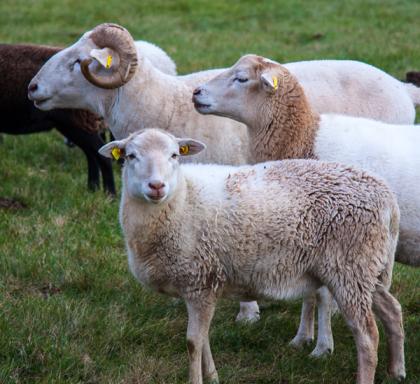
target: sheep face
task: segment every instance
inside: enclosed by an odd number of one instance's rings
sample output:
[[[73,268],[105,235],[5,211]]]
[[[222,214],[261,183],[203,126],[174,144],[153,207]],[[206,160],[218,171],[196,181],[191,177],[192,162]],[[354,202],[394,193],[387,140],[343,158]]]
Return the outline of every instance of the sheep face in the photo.
[[[59,52],[50,58],[31,81],[28,88],[28,96],[30,100],[33,100],[36,107],[42,110],[49,110],[57,108],[86,108],[88,100],[96,97],[97,88],[92,85],[85,79],[81,73],[80,65],[81,61],[89,57],[89,52],[95,48],[94,43],[85,35],[75,44]],[[96,71],[98,66],[95,63]],[[81,92],[82,88],[85,91]]]
[[[44,65],[30,83],[28,89],[28,98],[34,101],[36,107],[43,110],[48,110],[58,108],[79,108],[101,113],[96,106],[97,101],[106,99],[107,95],[112,95],[106,90],[118,88],[131,79],[137,67],[137,51],[131,35],[122,27],[112,24],[101,24],[91,31],[87,32],[73,45],[52,56]]]
[[[233,66],[203,85],[199,87],[194,91],[193,100],[196,110],[200,113],[205,114],[213,114],[231,118],[252,126],[255,121],[256,117],[255,109],[258,110],[263,107],[269,97],[275,93],[280,88],[286,77],[290,75],[286,68],[275,62],[256,55],[247,55],[239,59],[237,63]]]
[[[124,182],[127,193],[133,198],[139,199],[149,203],[159,204],[169,200],[173,195],[177,189],[179,177],[179,158],[182,156],[189,156],[200,152],[206,147],[203,143],[190,139],[180,139],[160,130],[154,129],[149,129],[132,134],[126,139],[118,141],[114,141],[102,147],[98,152],[103,155],[110,158],[114,157],[123,156],[126,161],[124,167]]]

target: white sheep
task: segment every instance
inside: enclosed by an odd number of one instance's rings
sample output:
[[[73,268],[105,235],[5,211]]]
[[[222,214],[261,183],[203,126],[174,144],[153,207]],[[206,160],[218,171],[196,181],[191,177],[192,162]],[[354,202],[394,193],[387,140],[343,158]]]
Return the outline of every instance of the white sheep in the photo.
[[[201,384],[204,377],[218,384],[218,376],[211,354],[208,333],[218,297],[285,299],[312,293],[322,284],[330,289],[355,337],[358,356],[357,384],[373,384],[377,359],[378,333],[373,312],[384,322],[390,354],[388,367],[392,377],[401,378],[405,377],[402,318],[400,303],[389,293],[395,248],[397,243],[399,214],[396,199],[385,183],[366,173],[339,164],[304,160],[290,160],[238,167],[196,164],[179,164],[178,157],[199,153],[205,145],[192,139],[179,139],[161,130],[151,129],[136,133],[123,140],[110,143],[101,148],[100,153],[110,158],[115,151],[126,159],[123,171],[123,189],[120,210],[120,219],[127,247],[130,270],[143,285],[159,292],[183,298],[188,308],[187,342],[190,360],[190,383]]]
[[[237,165],[249,162],[249,139],[245,126],[227,119],[211,116],[202,116],[195,111],[191,102],[191,92],[198,85],[219,74],[222,70],[210,70],[183,76],[168,76],[155,69],[140,51],[136,53],[131,36],[128,31],[114,24],[101,24],[91,31],[85,33],[79,41],[51,59],[32,80],[31,86],[36,85],[36,91],[29,93],[29,98],[35,101],[37,107],[44,110],[55,108],[84,108],[95,112],[103,117],[116,138],[125,138],[129,133],[145,127],[157,126],[167,130],[178,136],[191,136],[208,144],[209,150],[197,156],[193,161]],[[301,77],[319,112],[339,112],[369,117],[374,117],[383,112],[382,119],[398,123],[412,123],[414,118],[413,102],[407,95],[407,90],[400,82],[376,68],[355,61],[351,67],[341,65],[341,61],[309,61],[301,65],[294,63],[289,65],[295,69],[295,76]],[[242,304],[237,319],[257,320],[259,311],[256,303]],[[110,69],[106,69],[109,55],[113,58]],[[332,67],[330,72],[323,69],[326,64]],[[345,104],[335,102],[344,99]],[[350,88],[345,84],[354,84]],[[399,111],[406,111],[402,116]]]
[[[142,56],[147,58],[153,66],[162,72],[173,76],[177,75],[176,65],[175,63],[164,50],[154,44],[146,41],[139,40],[135,42],[138,57]]]
[[[239,60],[233,67],[216,77],[206,84],[196,89],[194,99],[197,109],[202,113],[212,113],[229,117],[247,124],[249,130],[253,151],[254,161],[295,158],[313,158],[350,164],[372,171],[385,178],[397,195],[401,211],[400,237],[396,260],[414,266],[420,266],[420,127],[412,125],[391,125],[372,120],[336,115],[318,115],[307,101],[303,89],[297,80],[285,67],[259,56],[247,55]],[[318,342],[312,355],[318,356],[333,349],[333,344],[329,321],[329,315],[324,312],[329,305],[322,303],[319,331]],[[293,343],[297,345],[305,343],[312,338],[313,321],[310,314],[313,310],[313,299],[308,299],[303,309],[301,326]]]

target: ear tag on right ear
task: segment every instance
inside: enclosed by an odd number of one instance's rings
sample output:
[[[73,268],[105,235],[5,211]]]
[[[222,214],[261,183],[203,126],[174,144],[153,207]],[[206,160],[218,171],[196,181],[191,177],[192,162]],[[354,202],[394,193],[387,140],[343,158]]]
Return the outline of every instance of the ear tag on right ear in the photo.
[[[112,57],[113,56],[109,55],[107,57],[105,68],[108,69],[111,67],[112,63]]]
[[[114,147],[111,152],[111,153],[115,160],[119,160],[119,159],[121,156],[121,149],[117,147]]]
[[[277,90],[278,88],[278,78],[275,76],[272,77],[274,90]]]
[[[180,145],[179,151],[180,149],[180,154],[183,155],[187,155],[189,152],[189,146],[187,145],[182,145],[181,147]]]

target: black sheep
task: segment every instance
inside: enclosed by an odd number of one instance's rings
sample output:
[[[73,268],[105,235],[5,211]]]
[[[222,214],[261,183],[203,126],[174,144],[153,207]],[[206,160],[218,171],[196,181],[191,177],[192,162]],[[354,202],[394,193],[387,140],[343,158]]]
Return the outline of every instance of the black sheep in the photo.
[[[115,195],[115,187],[111,161],[98,154],[98,149],[105,144],[99,133],[103,126],[101,119],[90,112],[81,110],[61,109],[44,112],[36,108],[27,96],[27,89],[30,81],[49,58],[60,50],[59,48],[36,45],[26,45],[0,44],[0,112],[2,116],[2,122],[0,126],[0,132],[16,135],[48,131],[55,128],[83,151],[87,159],[88,165],[88,189],[95,190],[99,188],[100,181],[99,168],[102,173],[104,189],[110,194]]]
[[[406,81],[420,87],[420,72],[418,71],[412,71],[406,73]]]

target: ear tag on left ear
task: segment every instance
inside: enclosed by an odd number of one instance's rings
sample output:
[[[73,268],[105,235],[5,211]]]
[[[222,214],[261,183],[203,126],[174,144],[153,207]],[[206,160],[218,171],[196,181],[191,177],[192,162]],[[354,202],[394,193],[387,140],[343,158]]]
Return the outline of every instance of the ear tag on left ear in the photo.
[[[275,76],[272,77],[274,90],[277,90],[278,88],[278,78]]]
[[[115,160],[119,160],[119,159],[121,156],[121,149],[117,147],[114,147],[111,152],[113,157],[114,157]]]
[[[180,149],[180,154],[183,155],[187,155],[189,152],[189,146],[187,145],[182,145],[181,147],[180,145],[179,151]]]
[[[107,57],[105,68],[108,69],[111,67],[112,63],[112,57],[113,56],[109,55]]]

